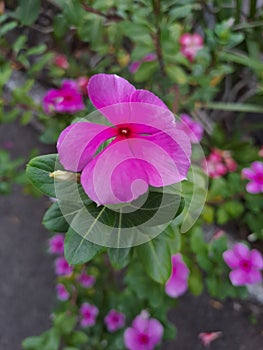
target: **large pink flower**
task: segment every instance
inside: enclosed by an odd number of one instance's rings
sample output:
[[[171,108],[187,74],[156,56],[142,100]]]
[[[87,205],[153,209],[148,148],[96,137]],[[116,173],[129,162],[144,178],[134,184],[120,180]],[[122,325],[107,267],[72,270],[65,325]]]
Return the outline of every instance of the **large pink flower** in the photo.
[[[85,109],[85,105],[84,105],[82,96],[78,86],[76,82],[72,80],[65,80],[62,85],[60,89],[52,89],[47,92],[43,99],[43,106],[45,113],[49,114],[53,112],[64,113],[75,113],[84,109]]]
[[[156,345],[160,342],[163,334],[163,327],[161,323],[157,320],[153,318],[149,318],[149,314],[145,311],[144,311],[133,320],[132,327],[126,329],[124,336],[124,342],[127,349],[132,350],[153,350]]]
[[[129,202],[137,198],[148,190],[148,186],[161,187],[176,183],[185,179],[190,165],[191,144],[184,132],[176,128],[174,117],[163,102],[151,92],[144,90],[138,90],[126,80],[116,75],[98,74],[89,79],[88,92],[91,102],[109,121],[111,125],[105,125],[86,122],[78,122],[67,127],[60,135],[57,145],[60,161],[66,170],[77,172],[81,172],[81,184],[90,198],[98,204],[115,204],[123,202]],[[111,141],[103,151],[96,154],[97,149],[106,141]]]
[[[234,286],[241,286],[245,285],[254,284],[262,281],[262,276],[260,270],[263,270],[263,258],[261,254],[258,250],[254,249],[250,250],[246,245],[241,243],[238,243],[234,245],[233,249],[228,250],[223,253],[223,258],[226,263],[232,270],[229,276],[231,281]]]
[[[191,62],[193,62],[197,54],[203,47],[203,39],[200,35],[196,33],[192,34],[188,33],[184,33],[180,38],[179,41],[181,45],[181,53]]]
[[[172,256],[171,261],[172,259],[172,270],[171,275],[166,283],[165,288],[166,294],[170,296],[171,297],[175,298],[183,294],[187,290],[188,286],[188,282],[189,270],[185,263],[184,262],[180,253],[177,254]]]
[[[263,162],[256,161],[251,164],[251,168],[246,168],[242,170],[242,175],[248,179],[251,181],[246,185],[246,187],[247,191],[254,194],[257,193],[263,192]]]

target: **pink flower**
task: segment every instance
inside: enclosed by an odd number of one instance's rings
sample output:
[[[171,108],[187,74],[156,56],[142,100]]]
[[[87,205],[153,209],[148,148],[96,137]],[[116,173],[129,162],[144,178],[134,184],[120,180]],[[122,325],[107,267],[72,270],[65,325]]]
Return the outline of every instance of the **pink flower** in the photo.
[[[64,257],[60,257],[55,260],[55,273],[60,276],[66,276],[72,274],[73,270],[73,269],[68,263]]]
[[[204,170],[208,175],[209,177],[214,178],[218,178],[223,176],[229,172],[233,172],[237,169],[237,165],[235,161],[231,156],[231,155],[230,151],[224,151],[217,149],[213,149],[212,151],[205,161],[202,162],[202,166]]]
[[[172,270],[171,275],[166,283],[165,288],[166,294],[170,296],[171,297],[175,298],[183,294],[184,294],[188,287],[188,282],[189,270],[184,262],[180,253],[171,256],[172,264]]]
[[[145,311],[144,311],[133,320],[132,327],[127,328],[124,334],[124,342],[127,349],[132,350],[153,350],[156,345],[160,342],[163,334],[163,327],[161,323],[157,320],[153,318],[149,318],[149,314]]]
[[[261,146],[261,148],[258,153],[259,156],[262,157],[263,157],[263,146]]]
[[[55,56],[54,63],[57,67],[67,70],[66,69],[70,68],[69,67],[69,63],[66,56],[61,54],[59,54]]]
[[[149,53],[140,60],[136,61],[133,62],[129,67],[129,71],[133,74],[139,69],[140,65],[144,62],[150,62],[156,60],[157,57],[155,53]]]
[[[62,85],[60,89],[52,89],[47,92],[43,99],[43,106],[45,113],[49,114],[53,112],[64,113],[75,113],[86,108],[83,102],[82,96],[79,90],[77,83],[71,80],[65,80]]]
[[[258,250],[254,249],[250,250],[246,245],[241,243],[238,243],[233,246],[233,249],[228,250],[223,253],[223,258],[226,263],[232,270],[229,276],[231,281],[234,286],[241,286],[245,285],[254,284],[262,281],[262,276],[260,272],[263,268],[263,258],[261,254]]]
[[[199,50],[203,49],[203,39],[199,34],[195,33],[193,34],[185,33],[180,37],[179,42],[181,45],[181,53],[191,62],[193,62]]]
[[[80,275],[79,275],[77,279],[80,285],[85,288],[91,288],[94,284],[96,280],[95,276],[89,275],[84,271],[82,271]]]
[[[200,332],[198,336],[204,346],[207,347],[209,346],[211,342],[219,338],[222,334],[222,332],[221,331],[217,331],[215,332]]]
[[[263,162],[256,161],[251,164],[251,168],[246,168],[242,170],[242,175],[246,178],[250,180],[250,181],[246,186],[246,190],[251,193],[255,194],[258,193],[263,192]]]
[[[64,254],[64,235],[62,234],[57,234],[50,238],[48,242],[49,246],[49,253],[54,254]]]
[[[148,186],[161,187],[176,183],[185,179],[190,165],[191,146],[189,140],[185,133],[176,128],[173,115],[159,98],[147,90],[138,90],[126,80],[116,75],[98,74],[89,79],[88,91],[91,102],[108,120],[111,124],[110,126],[85,122],[78,122],[69,126],[60,134],[57,145],[60,161],[66,170],[81,172],[81,183],[88,196],[98,204],[117,204],[123,202],[129,202],[137,198],[148,190]],[[95,153],[101,144],[108,140],[112,140],[102,152]]]
[[[82,77],[79,77],[76,81],[79,88],[82,94],[82,95],[87,96],[88,94],[88,90],[87,90],[89,79],[89,78],[85,76],[80,76]]]
[[[187,114],[181,114],[180,116],[180,120],[177,125],[178,125],[178,127],[186,133],[190,139],[191,143],[197,143],[201,141],[203,134],[204,130],[201,124],[198,122],[194,120]]]
[[[61,283],[60,283],[58,284],[57,284],[56,288],[57,294],[57,298],[62,301],[65,301],[69,299],[70,295],[65,286]]]
[[[87,303],[83,303],[80,308],[80,314],[81,316],[80,323],[83,328],[93,326],[96,322],[96,318],[98,314],[98,308],[94,305]]]
[[[106,325],[109,332],[114,332],[118,330],[124,326],[125,322],[125,315],[113,309],[107,314],[107,315],[104,319],[104,321]]]

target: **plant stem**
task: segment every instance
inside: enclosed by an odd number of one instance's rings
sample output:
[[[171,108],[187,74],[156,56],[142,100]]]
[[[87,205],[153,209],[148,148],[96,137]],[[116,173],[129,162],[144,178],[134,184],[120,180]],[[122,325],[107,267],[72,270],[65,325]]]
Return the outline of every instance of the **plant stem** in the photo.
[[[256,13],[257,7],[257,0],[251,0],[250,3],[250,12],[249,17],[250,19],[254,19]]]
[[[241,2],[240,0],[236,0],[236,23],[240,23],[241,11]]]
[[[163,58],[161,44],[161,30],[160,26],[161,8],[161,0],[153,0],[152,3],[155,16],[156,24],[156,33],[154,37],[154,42],[155,44],[157,57],[162,75],[165,76],[166,74],[165,72]]]

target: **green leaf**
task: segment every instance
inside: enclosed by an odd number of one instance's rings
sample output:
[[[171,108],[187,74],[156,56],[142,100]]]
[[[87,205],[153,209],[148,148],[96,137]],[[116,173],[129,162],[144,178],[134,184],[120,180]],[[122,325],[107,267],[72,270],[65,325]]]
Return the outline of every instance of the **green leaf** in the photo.
[[[134,80],[137,82],[143,82],[149,80],[153,74],[157,71],[158,65],[159,64],[155,61],[151,61],[153,62],[143,62],[140,66],[139,68],[134,75]]]
[[[206,254],[207,250],[207,245],[204,239],[204,234],[201,228],[201,227],[196,226],[198,227],[193,228],[193,229],[190,233],[190,245],[193,252],[198,255],[199,254]]]
[[[11,22],[9,22],[1,26],[0,31],[0,37],[5,35],[8,32],[17,27],[18,23],[17,25],[17,22],[13,21]]]
[[[68,29],[68,24],[65,18],[62,14],[59,13],[59,14],[55,16],[53,24],[54,32],[55,36],[59,38],[63,37],[67,31]]]
[[[76,325],[78,320],[77,316],[72,314],[70,315],[68,311],[66,311],[62,313],[56,315],[53,322],[54,322],[54,327],[60,334],[67,335],[71,333]]]
[[[87,343],[89,338],[88,338],[87,334],[81,331],[76,331],[70,335],[70,345],[77,346]]]
[[[27,338],[22,341],[22,348],[26,350],[36,350],[41,349],[41,348],[43,341],[43,340],[41,336],[32,336]]]
[[[99,253],[103,250],[103,247],[90,242],[86,239],[77,233],[71,228],[70,227],[66,235],[65,244],[65,257],[69,263],[70,265],[81,264],[89,261],[92,259]]]
[[[156,238],[145,244],[136,247],[136,251],[148,275],[156,282],[164,284],[168,279],[170,275],[171,271],[171,255],[179,251],[179,246],[177,237],[179,234],[178,232],[172,240],[170,237],[170,228],[168,233],[165,231]]]
[[[32,183],[42,192],[48,196],[52,197],[56,197],[55,187],[54,186],[54,178],[50,177],[50,173],[54,172],[56,165],[58,161],[58,154],[47,155],[41,156],[34,158],[28,163],[26,171],[29,178]]]
[[[17,17],[23,25],[28,26],[32,25],[36,20],[39,14],[40,9],[41,5],[41,0],[30,0],[24,1],[26,0],[19,0],[19,5],[16,11],[16,15]]]
[[[187,83],[188,79],[186,74],[184,70],[180,67],[175,65],[171,66],[167,66],[165,69],[170,79],[174,82],[182,85]]]
[[[130,254],[131,248],[108,248],[108,254],[110,261],[114,268],[119,269],[123,268],[129,263],[130,259]]]
[[[56,232],[67,232],[67,231],[69,227],[69,223],[66,221],[65,217],[62,213],[58,202],[54,202],[50,207],[45,214],[43,220],[43,224],[48,230]]]

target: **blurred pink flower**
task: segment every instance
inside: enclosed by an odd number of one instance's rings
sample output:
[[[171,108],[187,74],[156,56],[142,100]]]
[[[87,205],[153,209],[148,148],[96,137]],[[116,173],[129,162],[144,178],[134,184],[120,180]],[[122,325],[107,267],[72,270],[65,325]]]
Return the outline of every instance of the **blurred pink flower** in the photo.
[[[179,42],[181,45],[181,53],[191,62],[193,62],[199,50],[200,51],[203,47],[203,39],[200,35],[196,33],[192,34],[188,33],[185,33],[180,37]]]
[[[88,88],[89,97],[94,106],[110,121],[112,125],[105,125],[86,122],[76,122],[63,130],[58,139],[57,147],[60,161],[66,170],[77,172],[81,172],[81,183],[88,196],[99,205],[104,204],[117,204],[123,202],[129,202],[136,199],[147,191],[149,186],[162,187],[182,181],[186,178],[190,163],[191,147],[189,139],[182,130],[177,130],[173,115],[159,98],[147,90],[138,90],[126,80],[116,75],[98,74],[90,78]],[[97,150],[102,143],[112,139],[108,146],[96,154]]]
[[[11,141],[7,140],[3,142],[3,147],[6,149],[11,149],[15,146],[14,145],[13,141]]]
[[[218,178],[223,176],[229,172],[234,172],[237,168],[237,164],[233,158],[232,159],[230,151],[225,151],[217,149],[213,149],[209,156],[202,162],[202,166],[203,170],[207,173],[209,177],[214,178]]]
[[[80,275],[77,278],[77,280],[82,287],[87,288],[91,288],[94,284],[96,280],[95,276],[89,275],[85,272],[87,271],[82,271]]]
[[[65,301],[69,299],[70,295],[70,294],[67,290],[65,286],[61,283],[60,283],[58,284],[57,284],[56,288],[57,294],[57,298],[62,301]]]
[[[49,114],[53,112],[64,113],[75,113],[86,108],[83,102],[82,96],[79,90],[79,88],[76,82],[72,80],[65,80],[62,85],[60,89],[52,89],[47,92],[43,99],[43,108],[46,113]]]
[[[184,294],[188,287],[188,282],[189,270],[187,266],[184,262],[181,254],[177,252],[177,254],[171,256],[172,266],[172,270],[171,275],[166,283],[165,288],[165,293],[171,297],[175,298],[183,294]]]
[[[130,64],[129,69],[129,71],[133,74],[137,71],[142,63],[145,62],[155,61],[157,57],[155,53],[149,53],[140,60],[134,62]]]
[[[87,303],[83,303],[80,308],[80,313],[81,317],[80,319],[80,323],[83,328],[88,327],[95,325],[97,316],[99,311],[97,307],[94,305]]]
[[[258,250],[254,249],[250,250],[245,244],[241,243],[236,243],[233,248],[228,250],[223,253],[223,258],[226,263],[232,270],[229,275],[231,282],[234,286],[241,286],[245,285],[254,284],[262,281],[262,276],[260,270],[263,270],[263,258],[261,254]]]
[[[55,56],[54,63],[57,67],[67,70],[66,69],[70,68],[69,67],[69,63],[66,56],[61,54],[59,54]]]
[[[104,321],[106,325],[109,332],[114,332],[118,330],[124,326],[125,322],[125,315],[113,309],[105,316]]]
[[[261,148],[258,153],[259,156],[262,157],[263,157],[263,146],[261,146]]]
[[[89,78],[85,76],[80,76],[82,77],[79,77],[76,81],[79,88],[82,94],[82,95],[87,96],[88,94],[88,86]]]
[[[132,327],[127,328],[124,333],[124,343],[127,349],[132,350],[153,350],[156,345],[160,343],[163,333],[163,326],[158,320],[153,318],[149,318],[148,312],[142,311],[140,315],[139,315],[133,320]]]
[[[182,130],[187,134],[190,139],[191,143],[198,143],[201,141],[203,134],[204,130],[201,124],[198,122],[194,120],[187,114],[182,114],[180,115],[180,119],[181,120],[177,121],[177,127],[181,130]]]
[[[246,190],[251,193],[255,194],[258,193],[263,192],[263,162],[256,161],[251,164],[251,168],[246,168],[242,170],[242,175],[246,178],[250,180],[250,181],[246,186]]]
[[[217,331],[215,332],[200,332],[198,336],[204,346],[207,347],[211,344],[210,343],[219,338],[222,334],[222,332],[221,331]]]
[[[72,266],[70,266],[64,257],[60,257],[55,260],[55,273],[60,276],[64,276],[71,275],[73,271],[73,270]]]
[[[52,254],[64,254],[64,235],[62,234],[57,234],[50,238],[48,242],[49,247],[48,252]]]

